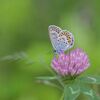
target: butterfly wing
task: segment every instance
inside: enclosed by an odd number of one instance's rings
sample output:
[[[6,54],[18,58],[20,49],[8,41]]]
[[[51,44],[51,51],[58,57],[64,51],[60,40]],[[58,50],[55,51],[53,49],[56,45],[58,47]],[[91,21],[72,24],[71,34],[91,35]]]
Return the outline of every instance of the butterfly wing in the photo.
[[[53,25],[50,25],[48,29],[49,30],[49,34],[52,45],[54,49],[54,50],[59,51],[60,49],[59,44],[59,40],[58,42],[59,38],[58,40],[59,35],[62,30],[62,29],[57,26]]]
[[[72,33],[68,31],[64,30],[62,30],[59,35],[60,39],[60,48],[64,51],[65,51],[73,47],[74,43],[74,37]]]

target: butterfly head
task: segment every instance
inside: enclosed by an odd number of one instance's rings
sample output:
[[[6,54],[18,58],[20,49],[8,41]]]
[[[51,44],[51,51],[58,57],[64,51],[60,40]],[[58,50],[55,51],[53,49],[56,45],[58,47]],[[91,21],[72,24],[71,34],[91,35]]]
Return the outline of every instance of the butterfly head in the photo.
[[[54,50],[55,55],[56,54],[60,54],[65,52],[62,50]]]

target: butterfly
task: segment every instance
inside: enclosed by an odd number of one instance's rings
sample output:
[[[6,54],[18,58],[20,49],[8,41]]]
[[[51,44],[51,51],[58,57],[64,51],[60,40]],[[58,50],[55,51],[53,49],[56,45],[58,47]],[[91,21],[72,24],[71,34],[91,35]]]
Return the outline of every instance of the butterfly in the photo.
[[[62,30],[60,27],[53,25],[51,25],[48,27],[50,39],[55,52],[58,54],[59,54],[73,47],[74,43],[74,37],[72,33],[66,30]]]

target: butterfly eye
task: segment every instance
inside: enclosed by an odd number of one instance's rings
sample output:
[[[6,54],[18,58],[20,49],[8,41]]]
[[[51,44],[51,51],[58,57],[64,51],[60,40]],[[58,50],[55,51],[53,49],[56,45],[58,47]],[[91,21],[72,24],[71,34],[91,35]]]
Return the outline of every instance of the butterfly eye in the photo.
[[[56,53],[56,50],[54,50],[54,53]]]

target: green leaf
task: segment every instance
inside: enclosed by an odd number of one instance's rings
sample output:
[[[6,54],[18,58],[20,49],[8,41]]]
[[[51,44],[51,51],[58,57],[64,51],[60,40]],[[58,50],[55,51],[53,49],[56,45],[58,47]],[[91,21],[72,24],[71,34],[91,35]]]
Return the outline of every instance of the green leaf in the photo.
[[[100,99],[95,92],[96,91],[94,91],[88,86],[84,84],[81,84],[80,86],[80,90],[83,94],[87,95],[90,99],[91,100],[100,100]]]
[[[40,77],[36,77],[36,82],[40,83],[54,87],[55,87],[61,90],[63,89],[58,81],[59,77],[57,76],[42,76]]]
[[[81,76],[80,81],[83,83],[96,84],[100,84],[100,76],[84,76],[86,77],[82,77]]]
[[[67,85],[64,87],[64,100],[75,100],[80,94],[80,89],[79,84],[78,84],[74,82],[74,83]]]
[[[59,78],[56,76],[42,76],[40,77],[36,77],[36,79],[41,80],[57,80]]]

